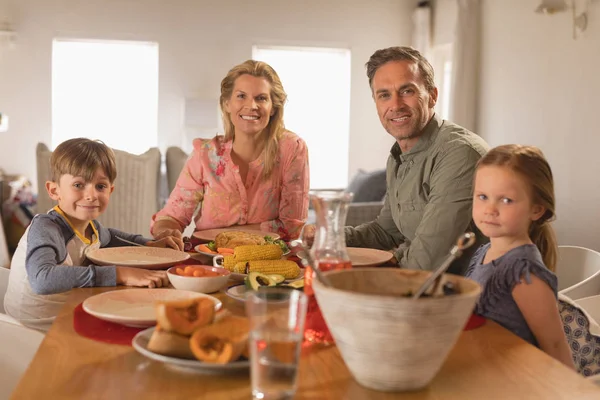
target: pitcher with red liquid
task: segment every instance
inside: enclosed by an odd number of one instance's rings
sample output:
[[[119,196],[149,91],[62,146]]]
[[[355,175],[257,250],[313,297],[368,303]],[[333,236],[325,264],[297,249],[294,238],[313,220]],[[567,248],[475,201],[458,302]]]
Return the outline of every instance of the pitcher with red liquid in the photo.
[[[348,207],[354,194],[340,191],[313,191],[309,192],[316,215],[316,230],[313,244],[309,251],[313,261],[322,272],[326,271],[351,268],[351,263],[346,248],[344,228]],[[306,342],[328,344],[333,343],[333,339],[322,315],[312,288],[312,284],[315,274],[309,265],[305,271],[305,280],[304,291],[308,297],[308,304],[306,317],[304,338]]]

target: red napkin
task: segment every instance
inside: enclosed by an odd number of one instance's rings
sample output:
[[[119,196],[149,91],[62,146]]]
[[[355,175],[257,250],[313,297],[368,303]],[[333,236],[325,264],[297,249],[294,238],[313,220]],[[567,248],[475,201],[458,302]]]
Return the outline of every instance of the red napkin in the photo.
[[[134,336],[146,328],[138,328],[130,327],[102,320],[87,313],[82,307],[82,303],[75,307],[73,321],[74,330],[80,335],[93,340],[114,344],[127,345],[131,346],[131,343]]]
[[[465,331],[475,329],[485,324],[486,320],[485,318],[476,314],[472,314],[470,317],[463,330]]]

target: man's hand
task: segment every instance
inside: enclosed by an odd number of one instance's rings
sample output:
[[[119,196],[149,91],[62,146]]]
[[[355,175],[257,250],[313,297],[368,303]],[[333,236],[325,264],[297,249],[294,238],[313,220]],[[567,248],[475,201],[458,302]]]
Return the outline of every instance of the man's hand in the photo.
[[[170,238],[175,244],[175,249],[182,251],[184,250],[184,244],[182,232],[177,229],[173,229],[167,228],[158,232],[154,236],[156,240],[151,242],[159,242],[163,239]],[[160,246],[155,246],[149,245],[155,247],[173,247],[171,246],[166,246],[158,245]]]
[[[121,266],[117,266],[116,269],[117,284],[119,285],[154,288],[165,287],[169,285],[168,277],[166,271],[157,271]]]
[[[387,250],[392,254],[392,258],[388,261],[388,263],[396,265],[399,265],[399,263],[395,256],[397,249],[393,249],[391,250]]]

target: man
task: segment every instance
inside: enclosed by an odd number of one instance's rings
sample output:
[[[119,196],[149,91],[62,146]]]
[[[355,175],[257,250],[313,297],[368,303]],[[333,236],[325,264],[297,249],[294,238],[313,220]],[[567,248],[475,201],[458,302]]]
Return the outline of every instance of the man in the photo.
[[[485,240],[472,222],[472,186],[476,163],[489,148],[483,139],[462,127],[441,119],[433,110],[439,95],[434,83],[433,68],[419,52],[409,47],[392,47],[376,51],[366,64],[368,78],[379,117],[384,128],[396,141],[391,150],[387,163],[387,191],[383,208],[376,220],[356,227],[345,227],[346,242],[349,247],[367,247],[393,251],[396,264],[404,268],[432,270],[441,264],[460,234],[470,229],[478,235],[478,243],[450,268],[450,272],[463,273],[475,248]],[[307,228],[306,238],[310,240],[314,231]]]

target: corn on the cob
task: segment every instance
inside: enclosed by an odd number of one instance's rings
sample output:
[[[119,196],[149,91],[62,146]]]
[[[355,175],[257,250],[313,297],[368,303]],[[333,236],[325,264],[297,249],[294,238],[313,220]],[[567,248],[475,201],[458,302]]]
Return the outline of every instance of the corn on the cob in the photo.
[[[276,260],[281,258],[283,253],[281,247],[276,244],[269,244],[265,245],[244,245],[235,247],[234,251],[234,255],[235,259],[239,262],[244,261],[267,260]]]
[[[235,266],[239,261],[235,260],[235,257],[232,255],[227,255],[223,257],[223,267],[233,272],[233,270]]]
[[[287,279],[297,278],[300,273],[300,269],[295,262],[287,260],[258,260],[256,261],[238,262],[235,266],[233,272],[240,273],[244,273],[257,272],[265,274],[278,274],[282,275]]]

